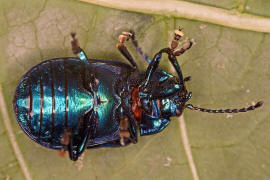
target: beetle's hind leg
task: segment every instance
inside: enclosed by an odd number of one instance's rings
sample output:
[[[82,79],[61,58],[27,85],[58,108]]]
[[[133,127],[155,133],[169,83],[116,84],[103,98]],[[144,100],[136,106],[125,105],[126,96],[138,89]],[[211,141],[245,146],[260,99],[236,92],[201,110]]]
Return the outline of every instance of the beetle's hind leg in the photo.
[[[84,51],[80,48],[78,39],[76,37],[76,33],[72,32],[71,34],[72,40],[71,42],[72,48],[73,53],[80,59],[88,65],[89,65],[88,59]]]
[[[74,161],[78,160],[79,156],[83,153],[87,145],[88,140],[91,138],[91,130],[90,132],[91,127],[87,127],[83,135],[85,136],[83,138],[82,136],[81,142],[78,144],[77,145],[74,141],[74,137],[72,134],[71,130],[67,129],[65,131],[63,136],[61,140],[62,147],[60,150],[59,155],[60,157],[64,157],[65,155],[65,151],[68,151],[69,155],[69,158]],[[76,147],[78,148],[74,148],[74,144]]]
[[[68,149],[68,145],[70,144],[72,133],[70,129],[65,129],[64,133],[61,139],[61,143],[62,147],[59,152],[58,155],[61,157],[65,157],[66,153],[66,152]]]
[[[129,40],[132,36],[133,35],[129,32],[122,32],[122,33],[118,38],[118,42],[116,46],[121,53],[131,64],[134,68],[137,68],[137,64],[135,62],[133,58],[127,49],[125,45],[125,42]]]
[[[94,137],[96,132],[98,117],[96,112],[91,111],[86,115],[85,116],[85,126],[81,134],[79,135],[82,136],[78,139],[73,135],[71,130],[69,129],[65,129],[63,136],[61,139],[61,143],[62,147],[60,150],[59,155],[63,157],[65,155],[65,151],[68,151],[69,153],[69,158],[75,162],[84,151],[87,145],[88,141],[92,140]]]
[[[129,121],[127,116],[124,115],[120,117],[120,129],[119,133],[120,139],[120,145],[123,146],[127,145],[130,141],[130,135],[131,137],[129,130],[128,131],[129,125]]]

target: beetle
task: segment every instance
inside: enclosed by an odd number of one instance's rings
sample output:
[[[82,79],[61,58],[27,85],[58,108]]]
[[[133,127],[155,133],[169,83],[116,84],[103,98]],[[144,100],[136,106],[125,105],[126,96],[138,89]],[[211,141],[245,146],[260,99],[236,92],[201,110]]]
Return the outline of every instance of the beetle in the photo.
[[[118,39],[117,48],[130,64],[120,62],[112,60],[103,60],[89,59],[80,47],[77,39],[75,33],[71,33],[72,40],[71,43],[73,52],[78,58],[68,57],[52,59],[44,61],[30,69],[21,79],[16,88],[13,102],[13,106],[16,118],[23,131],[34,141],[48,148],[57,149],[63,152],[67,151],[71,160],[76,161],[86,148],[109,147],[125,146],[131,143],[137,143],[137,139],[138,129],[141,136],[155,134],[161,132],[169,123],[172,116],[180,116],[185,108],[211,113],[231,113],[246,112],[262,106],[262,100],[247,108],[237,109],[216,110],[201,108],[185,103],[191,98],[192,93],[187,91],[184,83],[190,80],[190,76],[183,78],[182,72],[176,58],[192,47],[193,42],[189,40],[179,49],[177,49],[180,39],[184,34],[181,28],[174,30],[174,38],[171,43],[171,47],[161,49],[151,60],[147,56],[139,47],[133,31],[127,32],[123,32]],[[141,74],[138,70],[137,65],[125,45],[127,40],[131,40],[137,51],[149,64],[146,71]],[[158,67],[163,54],[167,54],[169,60],[176,71],[177,75],[176,77]]]

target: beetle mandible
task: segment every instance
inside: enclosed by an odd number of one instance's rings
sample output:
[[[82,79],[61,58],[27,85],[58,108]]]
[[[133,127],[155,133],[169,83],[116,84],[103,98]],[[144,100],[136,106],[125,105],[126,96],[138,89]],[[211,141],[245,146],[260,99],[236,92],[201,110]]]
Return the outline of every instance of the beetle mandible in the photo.
[[[214,110],[197,107],[185,103],[191,98],[192,93],[187,91],[184,83],[190,80],[190,76],[183,78],[180,66],[177,61],[176,57],[182,54],[192,46],[193,42],[189,40],[179,49],[177,49],[180,39],[184,34],[181,28],[174,30],[174,38],[171,43],[171,47],[161,49],[151,60],[144,54],[138,44],[133,31],[127,32],[123,32],[118,39],[117,47],[123,56],[129,61],[130,65],[121,62],[110,60],[104,60],[88,59],[85,53],[80,47],[77,39],[75,33],[71,33],[72,40],[71,43],[73,52],[78,58],[69,57],[52,59],[44,61],[30,69],[21,79],[16,88],[13,102],[13,106],[16,117],[19,124],[23,130],[31,139],[48,148],[57,149],[63,152],[68,151],[70,159],[76,161],[86,148],[125,146],[131,143],[137,143],[137,130],[139,130],[141,136],[154,134],[162,131],[170,123],[170,117],[176,116],[180,116],[185,108],[211,113],[234,113],[250,111],[263,105],[262,100],[247,108],[237,109]],[[145,73],[139,73],[137,65],[125,45],[127,40],[131,40],[136,49],[149,64]],[[177,76],[171,75],[158,67],[163,53],[167,54],[169,60],[176,71]]]

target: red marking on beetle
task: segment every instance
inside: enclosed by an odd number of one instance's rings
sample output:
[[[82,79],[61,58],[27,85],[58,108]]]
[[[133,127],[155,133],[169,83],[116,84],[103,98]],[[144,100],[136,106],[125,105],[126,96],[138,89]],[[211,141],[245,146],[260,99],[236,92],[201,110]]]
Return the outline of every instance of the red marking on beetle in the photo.
[[[134,88],[132,92],[132,110],[134,114],[137,119],[141,120],[142,114],[142,107],[139,106],[140,102],[140,99],[138,93],[139,95],[139,88]]]

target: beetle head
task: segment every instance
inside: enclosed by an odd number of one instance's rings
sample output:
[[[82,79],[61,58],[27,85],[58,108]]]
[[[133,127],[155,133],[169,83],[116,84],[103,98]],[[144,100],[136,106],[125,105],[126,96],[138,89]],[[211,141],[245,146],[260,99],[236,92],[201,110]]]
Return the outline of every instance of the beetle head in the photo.
[[[191,98],[192,94],[191,91],[189,94],[187,91],[184,85],[185,84],[178,84],[179,80],[175,79],[171,79],[166,82],[165,81],[162,87],[162,90],[165,91],[169,89],[173,90],[173,87],[178,87],[177,88],[175,88],[175,92],[170,95],[163,98],[159,98],[157,101],[158,106],[163,117],[180,116],[182,113],[185,106],[185,103]]]
[[[166,117],[176,116],[180,116],[182,113],[185,106],[185,103],[190,99],[192,94],[187,92],[187,91],[184,87],[184,89],[179,92],[178,92],[171,96],[160,100],[159,104],[162,115]]]

